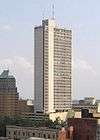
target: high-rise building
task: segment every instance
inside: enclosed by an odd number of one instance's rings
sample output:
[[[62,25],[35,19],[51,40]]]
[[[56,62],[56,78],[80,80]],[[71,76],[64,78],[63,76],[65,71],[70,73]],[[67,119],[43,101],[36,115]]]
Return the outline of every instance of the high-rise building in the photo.
[[[0,76],[0,116],[7,116],[12,117],[18,115],[19,111],[18,110],[18,104],[19,94],[17,93],[16,82],[15,77],[11,75],[9,75],[9,71],[8,70],[4,70],[2,74]]]
[[[35,112],[41,112],[48,113],[52,112],[65,111],[69,109],[71,105],[71,63],[72,55],[71,57],[72,49],[72,32],[70,29],[60,28],[57,26],[54,19],[47,19],[42,21],[42,25],[35,27],[34,32],[34,43],[35,41],[34,48],[34,74],[34,81],[35,85],[34,96],[35,104],[34,106]]]

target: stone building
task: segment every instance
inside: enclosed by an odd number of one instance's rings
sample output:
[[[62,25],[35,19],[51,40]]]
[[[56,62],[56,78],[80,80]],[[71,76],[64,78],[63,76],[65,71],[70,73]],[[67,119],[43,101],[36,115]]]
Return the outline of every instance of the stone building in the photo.
[[[6,126],[6,137],[8,137],[10,139],[22,140],[23,138],[23,140],[27,139],[31,137],[43,138],[53,140],[57,140],[58,130],[54,129],[44,128],[46,127],[41,128],[27,127],[13,126]]]

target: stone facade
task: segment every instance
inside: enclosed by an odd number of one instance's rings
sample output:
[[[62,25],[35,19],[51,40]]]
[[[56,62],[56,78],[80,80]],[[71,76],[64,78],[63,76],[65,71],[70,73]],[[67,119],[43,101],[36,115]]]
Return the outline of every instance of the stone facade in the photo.
[[[6,137],[11,138],[9,139],[14,139],[23,140],[27,139],[31,137],[35,137],[48,139],[53,140],[57,140],[57,137],[58,131],[55,129],[44,128],[43,126],[43,128],[39,128],[27,127],[11,126],[6,126]]]

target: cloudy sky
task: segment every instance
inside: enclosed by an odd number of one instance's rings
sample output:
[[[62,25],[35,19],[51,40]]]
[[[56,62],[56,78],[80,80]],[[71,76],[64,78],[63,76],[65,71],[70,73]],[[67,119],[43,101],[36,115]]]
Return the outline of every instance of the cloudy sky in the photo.
[[[33,98],[33,60],[34,40],[33,27],[36,25],[40,25],[43,15],[47,18],[51,17],[52,13],[51,6],[54,2],[55,6],[55,12],[56,22],[68,28],[73,28],[73,99],[82,98],[86,96],[96,96],[96,98],[100,98],[100,68],[100,0],[0,0],[0,73],[4,69],[9,69],[11,74],[15,74],[17,82],[18,90],[20,94],[20,97],[29,98]]]

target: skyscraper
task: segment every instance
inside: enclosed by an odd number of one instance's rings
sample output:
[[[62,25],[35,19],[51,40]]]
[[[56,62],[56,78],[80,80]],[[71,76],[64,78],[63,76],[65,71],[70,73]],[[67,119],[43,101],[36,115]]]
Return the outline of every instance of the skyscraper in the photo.
[[[48,113],[60,111],[65,111],[69,109],[71,105],[71,58],[72,47],[71,49],[72,39],[72,31],[69,29],[61,28],[57,27],[54,19],[47,19],[42,21],[42,25],[35,27],[34,32],[34,84],[35,82],[34,91],[34,96],[35,104],[34,106],[35,112],[41,112]]]
[[[18,108],[18,104],[19,94],[17,93],[16,82],[15,77],[11,75],[9,75],[9,71],[8,70],[4,70],[0,76],[0,116],[7,116],[12,117],[18,115],[19,111]]]

